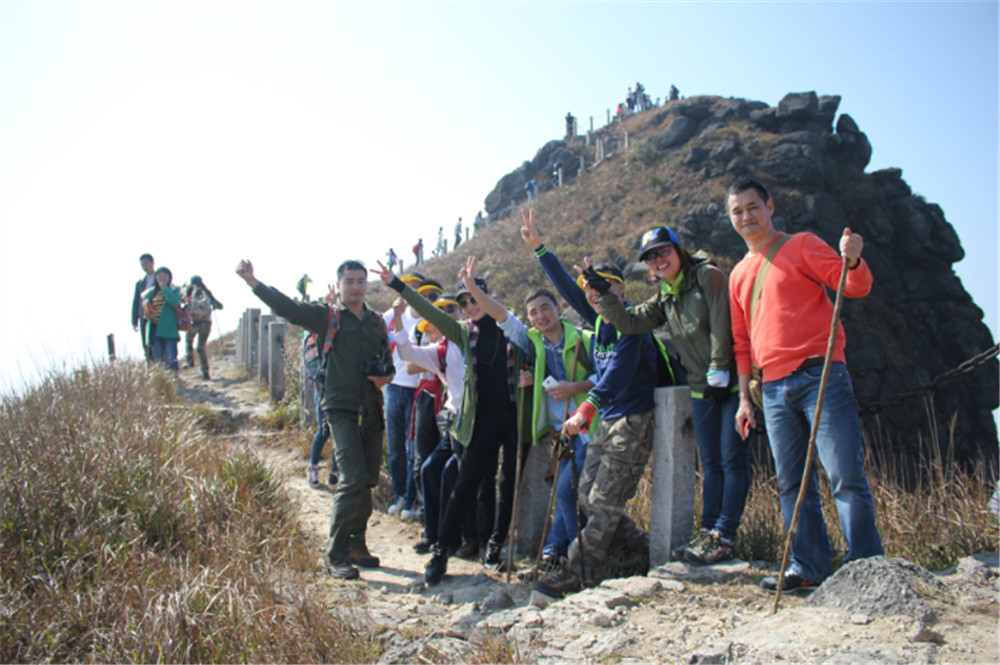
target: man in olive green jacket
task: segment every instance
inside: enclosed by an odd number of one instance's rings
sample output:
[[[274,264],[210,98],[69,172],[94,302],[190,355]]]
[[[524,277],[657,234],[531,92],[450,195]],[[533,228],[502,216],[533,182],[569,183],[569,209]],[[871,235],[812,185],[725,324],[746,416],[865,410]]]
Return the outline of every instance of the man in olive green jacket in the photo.
[[[337,270],[339,299],[333,306],[318,302],[297,302],[255,279],[252,263],[243,260],[235,271],[253,288],[254,293],[278,315],[316,334],[323,344],[323,353],[327,360],[324,394],[321,405],[327,417],[333,440],[333,449],[340,477],[335,489],[326,554],[331,574],[342,579],[357,579],[360,575],[352,563],[365,567],[378,567],[379,559],[369,553],[365,541],[367,522],[372,510],[371,490],[378,482],[384,431],[382,388],[394,375],[389,341],[382,317],[364,304],[367,288],[367,270],[359,261],[346,261]],[[327,334],[332,326],[335,333],[331,339]]]

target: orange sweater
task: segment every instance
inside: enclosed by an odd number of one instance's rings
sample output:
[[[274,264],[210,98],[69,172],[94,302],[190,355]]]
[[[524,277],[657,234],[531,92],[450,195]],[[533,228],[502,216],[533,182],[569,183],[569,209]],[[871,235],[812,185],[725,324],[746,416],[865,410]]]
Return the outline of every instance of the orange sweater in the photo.
[[[834,306],[825,288],[837,289],[843,260],[838,252],[813,233],[804,232],[792,235],[778,252],[767,273],[752,326],[748,325],[753,286],[766,249],[743,257],[731,272],[729,289],[735,357],[739,374],[751,374],[751,363],[763,369],[763,381],[779,380],[794,371],[807,357],[825,356]],[[863,258],[859,266],[848,272],[845,290],[846,297],[862,297],[870,293],[873,277]],[[845,337],[842,324],[838,323],[838,330],[833,361],[844,362]]]

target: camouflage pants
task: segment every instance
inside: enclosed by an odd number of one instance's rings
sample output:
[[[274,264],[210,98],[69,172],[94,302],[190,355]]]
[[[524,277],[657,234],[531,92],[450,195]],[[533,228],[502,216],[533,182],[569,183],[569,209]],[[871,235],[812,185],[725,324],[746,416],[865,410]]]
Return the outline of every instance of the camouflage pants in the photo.
[[[595,582],[620,574],[624,568],[641,567],[644,556],[648,564],[648,538],[625,513],[626,503],[634,496],[652,450],[653,412],[647,411],[628,415],[601,423],[588,447],[587,458],[580,477],[579,498],[581,507],[587,517],[586,525],[572,544],[568,556],[570,569],[579,574],[582,560],[585,580]],[[631,563],[625,558],[638,560]]]
[[[210,319],[205,321],[192,321],[191,328],[186,333],[186,360],[188,365],[193,366],[194,362],[195,338],[197,335],[197,344],[196,348],[200,363],[201,369],[206,373],[209,369],[206,348],[211,329],[212,323]]]

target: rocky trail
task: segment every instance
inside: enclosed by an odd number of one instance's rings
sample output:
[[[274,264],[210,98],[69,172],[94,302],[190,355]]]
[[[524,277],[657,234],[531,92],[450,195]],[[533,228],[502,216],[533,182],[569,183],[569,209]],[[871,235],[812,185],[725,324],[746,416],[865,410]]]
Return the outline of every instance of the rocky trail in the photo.
[[[419,525],[388,515],[377,506],[369,523],[368,545],[382,561],[378,569],[361,569],[361,581],[341,582],[318,570],[327,533],[331,497],[330,488],[311,489],[306,481],[305,432],[299,445],[276,444],[277,438],[255,427],[253,419],[270,409],[254,378],[242,378],[231,354],[212,358],[213,380],[203,381],[197,368],[181,370],[181,389],[187,401],[205,404],[230,421],[236,433],[270,464],[299,508],[299,525],[318,555],[312,593],[318,602],[359,626],[378,628],[384,649],[380,663],[484,662],[498,660],[521,662],[637,663],[642,662],[703,663],[993,663],[1000,661],[998,646],[998,554],[964,558],[956,569],[935,575],[900,559],[874,558],[845,566],[810,597],[784,596],[778,614],[772,614],[773,596],[759,589],[760,578],[777,571],[766,563],[734,561],[703,568],[672,562],[649,572],[648,576],[611,580],[543,608],[531,604],[530,585],[483,568],[479,563],[452,558],[443,583],[426,588],[422,573],[429,556],[416,554],[411,547],[420,537]]]

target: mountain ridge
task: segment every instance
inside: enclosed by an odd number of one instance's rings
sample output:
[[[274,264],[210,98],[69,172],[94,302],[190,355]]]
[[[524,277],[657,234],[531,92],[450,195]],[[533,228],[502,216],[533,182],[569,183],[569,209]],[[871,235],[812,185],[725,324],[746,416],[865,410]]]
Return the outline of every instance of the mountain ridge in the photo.
[[[539,194],[532,204],[544,240],[569,269],[587,254],[595,261],[613,260],[635,277],[645,272],[637,260],[638,237],[648,228],[665,223],[676,230],[688,248],[709,250],[723,267],[729,268],[746,252],[742,239],[732,230],[723,206],[725,189],[738,176],[751,176],[766,184],[776,203],[775,227],[788,232],[812,231],[834,247],[845,226],[865,237],[865,256],[876,278],[870,296],[846,301],[842,318],[847,338],[847,358],[859,404],[867,412],[954,368],[995,344],[983,316],[952,268],[964,255],[960,240],[941,208],[913,192],[897,167],[865,173],[873,148],[851,115],[838,113],[841,97],[805,92],[787,94],[774,108],[760,101],[710,96],[684,98],[632,116],[585,135],[548,142],[518,168],[501,177],[484,201],[489,221],[460,250],[427,262],[419,270],[450,287],[467,254],[474,251],[497,297],[516,313],[526,291],[548,283],[520,238],[518,210],[526,205],[524,184],[535,178]],[[934,391],[932,397],[885,408],[864,418],[867,430],[878,433],[876,446],[914,460],[927,453],[928,444],[963,461],[996,463],[997,429],[992,413],[1000,403],[1000,364],[991,359],[959,380]],[[654,292],[640,279],[629,280],[628,297],[636,303]],[[549,175],[557,161],[563,165],[563,187],[556,187]],[[388,301],[375,287],[372,297]]]

